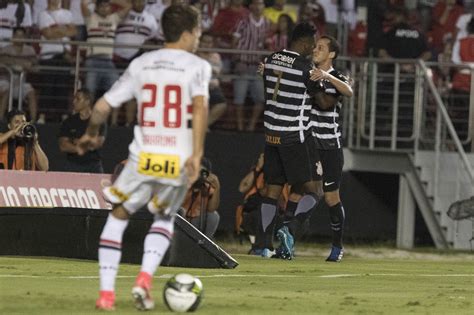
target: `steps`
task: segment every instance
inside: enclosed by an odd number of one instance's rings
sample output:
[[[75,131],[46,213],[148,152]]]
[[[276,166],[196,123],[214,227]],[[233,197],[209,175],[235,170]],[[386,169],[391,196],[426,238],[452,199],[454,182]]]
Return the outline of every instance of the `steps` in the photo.
[[[468,220],[454,221],[446,215],[450,205],[457,200],[466,199],[474,195],[474,188],[460,159],[459,155],[455,152],[440,152],[438,163],[436,163],[436,153],[432,151],[416,151],[414,161],[419,173],[420,178],[424,185],[428,197],[432,197],[433,201],[433,209],[445,234],[447,240],[452,248],[463,250],[471,250],[471,240],[473,237],[473,220]],[[469,160],[474,167],[474,154],[468,154]]]

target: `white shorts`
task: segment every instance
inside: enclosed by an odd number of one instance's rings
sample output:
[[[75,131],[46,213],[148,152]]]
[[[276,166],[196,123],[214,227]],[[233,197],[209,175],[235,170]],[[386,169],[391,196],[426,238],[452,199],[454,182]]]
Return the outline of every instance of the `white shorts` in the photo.
[[[187,191],[186,185],[174,186],[167,183],[162,183],[159,178],[154,177],[141,174],[137,172],[137,164],[129,160],[112,186],[106,187],[103,191],[106,199],[113,204],[122,204],[125,209],[131,214],[142,208],[146,203],[150,212],[154,214],[173,215],[178,211],[183,201]]]
[[[7,80],[0,80],[0,93],[2,93],[7,92],[10,88],[10,82]],[[15,80],[13,86],[13,98],[15,99],[19,99],[19,80]],[[26,82],[25,82],[23,86],[23,98],[25,98],[27,94],[34,90],[33,89],[32,85]]]

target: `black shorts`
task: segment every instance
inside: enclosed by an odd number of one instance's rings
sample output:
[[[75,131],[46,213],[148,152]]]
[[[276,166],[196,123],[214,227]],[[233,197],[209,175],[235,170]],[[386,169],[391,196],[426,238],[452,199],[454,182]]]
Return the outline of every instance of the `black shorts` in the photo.
[[[211,88],[209,91],[209,104],[211,108],[215,105],[222,103],[226,103],[226,99],[220,87],[218,85],[217,87]]]
[[[342,171],[344,162],[343,151],[342,149],[337,149],[333,150],[319,150],[319,155],[322,167],[323,173],[323,192],[329,192],[334,191],[339,189],[342,176]]]
[[[287,183],[290,185],[301,184],[313,180],[311,164],[313,160],[312,155],[314,142],[310,136],[308,140],[303,143],[285,146],[272,146],[267,144],[265,145],[264,158],[265,160],[263,169],[266,183],[274,185],[283,185]]]

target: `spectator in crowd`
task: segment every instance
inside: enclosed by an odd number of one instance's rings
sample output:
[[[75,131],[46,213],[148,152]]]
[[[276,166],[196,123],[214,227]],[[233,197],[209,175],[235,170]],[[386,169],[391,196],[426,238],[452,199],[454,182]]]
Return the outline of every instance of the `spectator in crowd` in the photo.
[[[273,51],[278,51],[288,48],[288,43],[289,37],[294,27],[294,23],[290,16],[286,14],[281,14],[278,19],[276,31],[271,37],[267,38],[266,45],[266,49]]]
[[[87,37],[87,30],[85,22],[84,17],[82,6],[83,0],[62,0],[62,8],[70,11],[72,15],[74,25],[76,26],[76,34],[73,39],[75,41],[86,41]],[[92,2],[88,0],[89,4]]]
[[[348,53],[352,56],[358,57],[362,57],[366,55],[367,34],[368,30],[367,25],[367,9],[362,7],[358,8],[358,20],[354,29],[349,33],[348,44]]]
[[[139,47],[155,37],[158,30],[158,26],[155,17],[145,10],[145,0],[131,0],[132,5],[131,9],[118,26],[117,29],[115,39],[115,44],[137,45],[137,48],[114,47],[114,61],[119,68],[125,68],[131,60],[140,55],[141,51]],[[130,101],[125,105],[126,113],[126,125],[130,126],[134,123],[136,111],[136,101]],[[116,125],[118,120],[118,109],[114,109],[112,114],[111,123],[112,125]]]
[[[39,17],[41,13],[42,12],[46,10],[48,6],[48,0],[28,0],[31,6],[32,11],[32,15],[33,25],[34,25],[38,26],[39,22]]]
[[[428,60],[431,58],[431,54],[428,48],[425,36],[417,30],[406,23],[406,10],[397,8],[392,11],[393,15],[393,26],[388,32],[384,34],[380,41],[380,49],[378,54],[380,58],[402,58],[413,59],[420,58],[424,60]],[[402,70],[409,72],[413,72],[413,65],[402,65]]]
[[[286,4],[287,0],[275,0],[272,6],[264,9],[263,15],[274,25],[274,29],[276,29],[280,15],[285,14],[289,16],[295,24],[297,20],[297,12],[292,8],[287,5]]]
[[[442,51],[445,43],[453,40],[453,37],[456,30],[456,22],[460,16],[464,13],[464,7],[460,4],[458,0],[439,0],[433,9],[432,14],[432,21],[429,33],[428,34],[428,41],[433,51],[436,55]]]
[[[145,0],[131,0],[132,5],[131,9],[118,26],[117,29],[115,39],[115,44],[119,44],[136,45],[136,48],[132,48],[116,47],[114,50],[114,56],[115,62],[120,64],[121,67],[127,66],[129,62],[139,54],[140,50],[139,46],[143,44],[148,40],[154,38],[158,28],[156,20],[150,13],[145,10]]]
[[[41,49],[40,60],[40,65],[44,66],[67,67],[71,66],[72,58],[70,54],[71,47],[68,43],[77,33],[73,20],[71,12],[61,8],[61,0],[48,0],[48,9],[40,13],[39,18],[39,27],[41,34],[43,40],[60,40],[63,44],[56,44],[44,43],[40,44]],[[53,71],[47,70],[42,75],[41,82],[45,85],[40,89],[39,102],[42,106],[55,107],[60,109],[67,108],[72,83],[71,76],[64,70]]]
[[[34,170],[47,171],[49,167],[49,162],[47,157],[40,145],[38,139],[38,134],[32,124],[26,122],[26,114],[22,111],[14,109],[7,113],[8,132],[0,133],[0,169],[19,170]]]
[[[18,1],[18,3],[13,3],[8,0],[0,0],[0,48],[9,45],[9,43],[3,40],[8,40],[12,38],[14,28],[18,27],[29,28],[32,26],[32,22],[31,11],[30,5],[22,1]]]
[[[97,0],[95,6],[95,11],[91,13],[88,6],[89,0],[82,0],[82,10],[86,21],[87,29],[87,42],[93,44],[98,43],[113,44],[115,39],[115,31],[122,18],[127,14],[130,7],[127,0],[116,0],[115,3],[122,3],[122,9],[115,13],[111,13],[111,0]],[[86,87],[91,93],[95,100],[98,96],[98,93],[109,89],[118,78],[118,74],[115,65],[112,60],[113,52],[114,47],[97,46],[88,48],[85,67],[89,69],[86,76]],[[100,71],[95,71],[96,68]]]
[[[249,13],[248,9],[243,6],[243,0],[230,0],[229,6],[225,8],[220,10],[214,21],[212,28],[212,32],[215,37],[216,47],[223,48],[232,48],[233,40],[233,33],[240,21],[247,17]],[[226,73],[230,72],[231,68],[231,56],[224,54],[221,56],[223,60],[223,72]]]
[[[196,0],[194,4],[194,5],[198,10],[201,14],[201,27],[203,31],[208,31],[212,28],[213,22],[219,11],[219,2],[214,0]]]
[[[39,18],[39,26],[43,41],[44,40],[62,40],[63,44],[41,44],[41,59],[46,65],[46,61],[64,60],[64,55],[70,51],[70,47],[67,43],[72,37],[76,36],[77,32],[76,28],[73,22],[73,18],[71,12],[68,10],[61,8],[61,0],[48,0],[48,6],[46,10],[40,13]],[[53,61],[52,64],[56,64]]]
[[[338,1],[328,0],[316,0],[315,2],[322,6],[324,10],[325,14],[326,30],[325,34],[335,37],[337,37],[337,33],[339,16],[339,3]]]
[[[19,42],[14,42],[10,45],[2,48],[0,48],[0,62],[11,66],[14,71],[13,79],[13,90],[10,92],[10,78],[0,78],[0,120],[3,120],[7,105],[9,93],[13,93],[13,99],[17,100],[21,97],[27,101],[30,115],[31,121],[35,122],[37,118],[37,100],[36,93],[31,84],[27,82],[24,83],[22,87],[22,94],[20,97],[20,78],[19,74],[23,71],[30,71],[33,66],[37,63],[37,58],[35,50],[29,45]],[[13,39],[25,39],[26,35],[26,30],[20,27],[13,30]]]
[[[452,51],[452,59],[451,57],[452,62],[457,63],[461,63],[459,48],[460,39],[466,37],[468,34],[467,30],[467,26],[473,17],[472,12],[468,12],[468,13],[463,14],[458,18],[456,22],[456,26],[453,37],[454,41]]]
[[[67,154],[66,162],[64,167],[64,171],[74,172],[95,173],[103,173],[103,169],[100,151],[99,150],[105,141],[106,131],[106,125],[104,124],[100,127],[98,146],[93,150],[88,151],[83,155],[78,154],[77,140],[83,136],[87,128],[92,111],[93,101],[93,97],[88,90],[83,89],[76,92],[73,101],[73,115],[62,122],[60,129],[58,142],[60,151]]]
[[[203,158],[201,164],[200,178],[196,181],[188,191],[185,197],[182,207],[186,212],[185,216],[187,220],[207,236],[211,238],[213,237],[217,229],[220,219],[219,213],[217,212],[220,202],[220,183],[218,178],[212,171],[212,167],[211,163],[207,158]],[[202,213],[204,209],[205,213]]]
[[[326,22],[324,8],[320,4],[309,1],[304,1],[300,7],[299,14],[299,23],[303,23],[305,22],[311,24],[316,30],[318,35],[325,34],[325,28]]]
[[[210,81],[209,88],[209,104],[210,108],[209,112],[208,125],[210,126],[218,120],[225,112],[227,107],[227,103],[220,86],[218,76],[221,72],[222,68],[222,61],[219,53],[204,51],[200,51],[197,55],[206,60],[211,64],[212,68],[212,77]],[[200,41],[200,48],[209,49],[214,48],[214,39],[212,33],[206,32],[202,34]]]
[[[164,42],[164,38],[162,29],[161,24],[161,20],[164,10],[170,5],[171,1],[172,0],[165,0],[167,1],[159,0],[147,0],[147,3],[145,9],[148,12],[154,17],[157,23],[158,28],[154,39],[157,44],[161,44]]]
[[[244,54],[236,56],[234,71],[239,77],[234,80],[234,104],[236,105],[237,119],[237,129],[240,131],[244,130],[244,113],[243,106],[245,102],[247,94],[249,90],[254,103],[252,113],[249,124],[247,128],[248,131],[254,131],[256,126],[257,121],[263,109],[264,99],[264,90],[263,81],[257,73],[258,64],[262,60],[262,56],[253,54]],[[271,30],[271,22],[263,16],[264,3],[263,0],[252,0],[250,7],[250,15],[244,19],[240,21],[234,33],[234,47],[239,50],[247,51],[254,51],[263,50],[265,41]]]
[[[449,114],[452,119],[456,130],[461,139],[465,139],[467,136],[468,126],[467,124],[469,120],[465,118],[469,116],[469,105],[471,89],[471,71],[469,67],[463,68],[457,67],[454,72],[451,90],[449,94]],[[460,62],[471,64],[474,62],[474,50],[471,48],[474,47],[474,17],[470,21],[467,25],[467,35],[459,40],[459,54]]]

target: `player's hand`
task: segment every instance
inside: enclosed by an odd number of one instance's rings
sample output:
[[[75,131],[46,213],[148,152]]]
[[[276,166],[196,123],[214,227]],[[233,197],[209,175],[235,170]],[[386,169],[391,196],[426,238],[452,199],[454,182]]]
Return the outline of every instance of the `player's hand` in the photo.
[[[262,62],[260,62],[257,69],[257,74],[262,76],[264,72],[264,63]]]
[[[91,136],[87,134],[84,134],[77,142],[76,146],[77,154],[81,156],[85,154],[87,151],[91,151],[97,149],[99,146],[99,141],[98,136]]]
[[[321,69],[317,68],[313,68],[310,72],[310,78],[312,81],[316,81],[321,80],[328,79],[330,75],[329,74],[329,73]]]
[[[186,160],[184,167],[185,167],[185,173],[188,178],[189,182],[188,183],[188,188],[191,187],[198,178],[201,166],[201,156],[193,155]]]

